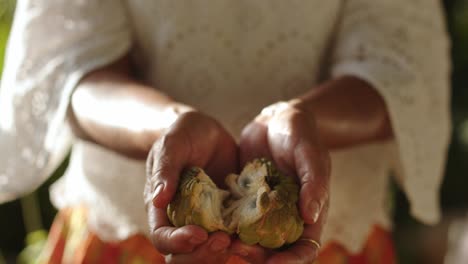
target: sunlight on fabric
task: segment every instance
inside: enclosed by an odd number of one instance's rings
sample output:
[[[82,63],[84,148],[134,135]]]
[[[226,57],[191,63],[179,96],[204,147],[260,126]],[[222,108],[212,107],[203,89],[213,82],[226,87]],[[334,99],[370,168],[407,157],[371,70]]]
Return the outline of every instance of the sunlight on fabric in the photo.
[[[11,132],[11,130],[13,126],[13,116],[12,97],[13,89],[8,89],[7,84],[8,86],[8,82],[6,77],[4,76],[10,76],[5,70],[3,73],[3,79],[1,79],[0,86],[0,114],[1,112],[0,121],[0,129],[2,130]]]
[[[450,224],[448,235],[448,243],[447,247],[448,251],[446,254],[444,262],[446,264],[450,264],[467,263],[468,259],[468,215],[462,218],[457,219]]]
[[[12,110],[10,106],[9,108],[9,102],[4,102],[6,101],[1,99],[7,97],[5,96],[0,92],[0,111],[1,115],[0,122],[0,129],[6,131],[10,131],[12,128],[13,123],[12,116]]]

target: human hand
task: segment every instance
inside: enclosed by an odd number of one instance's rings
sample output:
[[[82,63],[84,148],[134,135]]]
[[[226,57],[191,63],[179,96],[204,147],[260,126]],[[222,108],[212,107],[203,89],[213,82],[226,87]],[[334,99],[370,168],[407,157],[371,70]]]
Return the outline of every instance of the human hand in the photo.
[[[156,141],[151,150],[147,160],[147,180],[144,193],[151,233],[150,235],[154,245],[161,253],[167,255],[165,260],[169,263],[225,263],[229,257],[227,249],[231,243],[230,237],[225,232],[216,232],[209,235],[202,227],[191,225],[178,228],[171,226],[166,213],[166,209],[177,189],[179,176],[184,169],[191,166],[202,167],[218,186],[224,186],[224,178],[227,174],[237,170],[238,162],[238,153],[237,146],[234,140],[222,126],[212,118],[198,112],[193,111],[182,114],[160,139]]]
[[[304,231],[302,237],[287,249],[282,251],[267,250],[259,246],[248,246],[236,240],[231,247],[232,252],[253,263],[311,263],[317,257],[318,247],[306,239],[312,239],[319,242],[323,226],[325,222],[328,208],[330,161],[328,152],[321,142],[314,123],[313,115],[300,107],[298,101],[276,103],[264,109],[242,132],[240,144],[240,155],[242,164],[259,157],[266,157],[272,159],[282,171],[290,175],[297,175],[300,187],[299,209],[305,222]]]

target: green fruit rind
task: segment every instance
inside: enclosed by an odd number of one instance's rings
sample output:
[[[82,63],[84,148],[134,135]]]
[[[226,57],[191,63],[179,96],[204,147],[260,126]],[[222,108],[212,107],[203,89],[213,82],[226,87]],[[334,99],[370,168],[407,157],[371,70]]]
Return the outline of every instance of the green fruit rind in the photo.
[[[219,230],[229,232],[233,232],[225,228],[220,212],[220,208],[213,208],[216,207],[220,207],[221,203],[227,196],[227,192],[222,190],[218,189],[212,180],[206,175],[202,169],[194,167],[185,171],[181,176],[180,183],[173,200],[167,207],[167,214],[170,221],[174,226],[179,227],[187,225],[197,225],[202,227],[208,232],[213,232]],[[207,207],[200,199],[201,197],[214,200]]]
[[[206,231],[211,232],[220,230],[230,233],[237,233],[241,241],[249,245],[258,244],[266,248],[274,249],[297,241],[304,231],[304,223],[299,213],[297,205],[299,188],[294,179],[283,174],[269,160],[262,158],[248,163],[244,168],[240,175],[232,174],[227,176],[225,180],[230,192],[219,189],[205,173],[201,168],[195,167],[187,170],[181,175],[180,184],[173,200],[167,208],[167,215],[172,224],[177,227],[193,224],[203,227]],[[230,198],[226,199],[230,193]]]

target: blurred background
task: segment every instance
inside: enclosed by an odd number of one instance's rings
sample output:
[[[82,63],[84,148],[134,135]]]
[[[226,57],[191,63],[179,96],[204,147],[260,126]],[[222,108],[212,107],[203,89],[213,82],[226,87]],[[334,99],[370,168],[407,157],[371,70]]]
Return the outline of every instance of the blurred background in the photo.
[[[392,190],[394,194],[394,238],[398,256],[400,263],[443,263],[447,254],[451,254],[463,245],[456,241],[462,233],[461,228],[464,224],[468,225],[468,0],[443,0],[449,34],[452,39],[452,106],[453,132],[444,181],[441,192],[441,202],[443,210],[443,221],[436,226],[425,226],[412,219],[408,213],[408,204],[406,198],[394,184]],[[29,256],[39,249],[48,229],[49,229],[56,211],[50,204],[48,190],[50,184],[62,175],[67,164],[66,160],[62,165],[46,183],[34,193],[19,200],[0,205],[0,264],[7,263],[25,263]],[[15,0],[0,0],[0,73],[2,67],[5,45],[7,40],[15,6]],[[468,253],[468,242],[464,250]],[[468,258],[464,261],[459,263],[468,263]]]

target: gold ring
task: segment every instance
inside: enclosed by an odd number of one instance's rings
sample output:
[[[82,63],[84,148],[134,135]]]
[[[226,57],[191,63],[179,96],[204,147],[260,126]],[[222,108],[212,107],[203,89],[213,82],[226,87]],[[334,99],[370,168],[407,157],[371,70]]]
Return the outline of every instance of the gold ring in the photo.
[[[317,249],[318,251],[321,247],[320,243],[313,239],[303,238],[299,239],[305,241],[309,242],[314,245]]]

